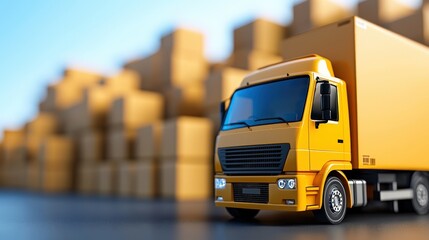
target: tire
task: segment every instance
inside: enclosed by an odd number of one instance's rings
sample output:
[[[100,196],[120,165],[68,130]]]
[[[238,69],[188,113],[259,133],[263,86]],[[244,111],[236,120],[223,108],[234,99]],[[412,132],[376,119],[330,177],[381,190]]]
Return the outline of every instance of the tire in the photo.
[[[415,213],[419,214],[420,215],[424,215],[428,213],[429,211],[429,182],[427,178],[423,175],[418,173],[415,173],[412,178],[411,183],[411,187],[413,191],[412,207]]]
[[[312,211],[317,220],[323,223],[338,224],[342,222],[346,214],[347,198],[344,187],[341,181],[336,177],[330,177],[325,184],[323,198],[322,208],[319,210]]]
[[[253,219],[258,214],[260,210],[253,209],[249,209],[231,208],[227,207],[226,209],[229,214],[234,218],[238,220],[244,220],[244,221]]]

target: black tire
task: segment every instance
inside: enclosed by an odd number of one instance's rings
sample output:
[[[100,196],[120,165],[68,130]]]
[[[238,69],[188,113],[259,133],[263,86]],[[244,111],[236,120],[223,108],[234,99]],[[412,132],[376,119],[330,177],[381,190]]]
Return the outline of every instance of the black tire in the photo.
[[[323,198],[322,209],[313,211],[313,213],[317,220],[323,223],[338,224],[342,222],[346,214],[347,201],[347,197],[345,191],[345,189],[341,181],[336,177],[330,177],[325,184]]]
[[[422,174],[418,173],[415,173],[412,177],[411,183],[411,187],[413,191],[412,207],[414,211],[415,212],[420,215],[424,215],[428,213],[429,211],[429,182],[427,178]]]
[[[226,209],[229,214],[233,217],[238,220],[244,220],[244,221],[253,219],[259,212],[260,210],[253,209],[249,209],[231,208],[227,207]]]

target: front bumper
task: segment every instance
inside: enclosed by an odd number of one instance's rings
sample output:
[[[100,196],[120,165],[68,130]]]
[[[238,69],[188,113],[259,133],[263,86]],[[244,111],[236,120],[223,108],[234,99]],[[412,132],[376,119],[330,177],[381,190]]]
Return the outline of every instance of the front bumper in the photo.
[[[295,212],[320,209],[317,198],[319,192],[319,188],[312,185],[315,175],[312,173],[302,173],[298,174],[292,174],[272,176],[237,176],[215,175],[215,178],[222,178],[226,179],[226,187],[223,189],[215,189],[215,205],[221,207],[244,208],[249,209],[272,210],[279,210]],[[238,202],[234,201],[233,183],[263,183],[268,184],[268,203]],[[297,181],[297,185],[295,189],[289,189],[291,190],[277,188],[277,180],[283,178],[295,178]],[[287,204],[285,200],[293,200],[295,204]]]

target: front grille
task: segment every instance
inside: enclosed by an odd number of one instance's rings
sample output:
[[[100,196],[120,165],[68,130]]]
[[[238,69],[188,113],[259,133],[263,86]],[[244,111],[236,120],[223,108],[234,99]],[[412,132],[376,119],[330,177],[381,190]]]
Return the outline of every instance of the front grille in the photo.
[[[268,185],[269,184],[253,183],[233,183],[234,201],[237,202],[263,203],[268,203],[269,190]]]
[[[273,175],[280,174],[283,170],[286,158],[290,148],[290,144],[271,144],[269,145],[262,145],[246,146],[222,148],[218,150],[219,157],[224,173],[228,175],[242,175],[246,174],[267,175]]]

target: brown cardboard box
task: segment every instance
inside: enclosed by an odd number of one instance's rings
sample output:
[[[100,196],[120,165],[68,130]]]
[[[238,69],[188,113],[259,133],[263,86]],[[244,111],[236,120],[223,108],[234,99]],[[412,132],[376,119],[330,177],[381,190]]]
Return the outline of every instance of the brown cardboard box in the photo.
[[[26,136],[27,135],[31,135],[44,136],[57,133],[59,129],[59,122],[57,118],[54,114],[48,113],[39,113],[35,118],[28,123],[25,129]]]
[[[309,1],[304,1],[294,6],[293,11],[294,16],[293,21],[291,25],[291,31],[293,35],[296,35],[310,30],[316,27],[318,27],[338,21],[346,18],[353,15],[352,11],[336,3],[331,0],[307,0]]]
[[[79,156],[80,154],[79,160],[82,162],[98,162],[106,158],[106,134],[102,131],[95,130],[91,129],[86,129],[88,130],[83,131],[79,139]]]
[[[193,116],[203,116],[204,112],[204,89],[203,84],[199,83],[184,87],[172,87],[166,91],[166,118],[172,118],[177,117],[182,115]]]
[[[41,185],[41,190],[45,192],[52,193],[69,192],[72,190],[73,182],[73,172],[67,169],[58,169],[60,170],[48,169],[50,170],[43,171],[41,175],[40,174],[41,180],[40,179]]]
[[[27,171],[26,176],[26,187],[28,190],[35,191],[39,191],[41,186],[41,182],[40,169],[39,164],[35,163],[29,163],[26,167]]]
[[[44,136],[40,136],[29,134],[25,136],[25,145],[27,153],[26,152],[26,157],[29,163],[30,162],[36,162],[39,152],[41,143],[43,142],[46,137]]]
[[[109,90],[113,97],[121,96],[128,93],[139,89],[140,80],[139,75],[137,71],[128,69],[125,69],[115,75],[105,79],[103,82],[103,86]]]
[[[159,122],[155,122],[157,123],[150,124],[138,129],[137,134],[135,148],[134,147],[135,152],[134,154],[136,159],[149,159],[153,160],[158,159],[160,155],[161,143],[161,138],[163,130],[163,123]]]
[[[164,102],[162,97],[160,94],[151,92],[143,91],[136,91],[116,99],[113,103],[109,113],[109,126],[121,126],[128,129],[136,129],[141,126],[150,123],[155,122],[163,118]]]
[[[143,90],[159,92],[162,92],[163,88],[162,83],[160,78],[161,66],[161,55],[160,51],[153,54],[144,58],[133,60],[125,64],[123,68],[133,70],[137,72],[139,76],[140,88]]]
[[[104,163],[99,163],[97,167],[97,193],[101,195],[111,195],[116,193],[117,191],[118,175],[118,171],[117,164],[109,162],[102,162]]]
[[[71,171],[72,167],[73,167],[75,155],[73,143],[71,139],[66,137],[58,136],[50,136],[45,138],[41,144],[39,149],[37,161],[41,164],[42,171],[47,172],[51,170],[56,171]]]
[[[121,196],[126,197],[135,196],[136,190],[136,167],[137,163],[134,161],[124,161],[120,163],[119,162],[118,179],[118,194]]]
[[[46,100],[46,108],[51,109],[57,112],[63,109],[71,106],[81,101],[83,88],[80,86],[78,86],[71,81],[62,81],[48,86]]]
[[[84,90],[83,98],[78,109],[78,113],[79,118],[77,124],[78,124],[77,128],[78,130],[94,128],[101,129],[107,126],[107,118],[113,97],[111,91],[106,87],[101,87],[97,86]]]
[[[209,66],[205,58],[201,57],[197,57],[177,54],[170,54],[172,55],[163,54],[161,60],[162,71],[160,76],[162,83],[163,90],[164,89],[174,86],[180,87],[181,86],[186,87],[195,84],[202,83],[207,75]]]
[[[58,116],[60,117],[60,121],[61,127],[63,131],[60,132],[62,132],[69,136],[71,136],[75,134],[79,129],[82,129],[82,113],[85,112],[84,105],[81,100],[72,105],[60,110]]]
[[[112,127],[108,129],[107,138],[107,159],[117,161],[134,158],[133,154],[136,152],[134,150],[135,148],[136,130],[129,129],[125,129],[121,127]]]
[[[249,70],[255,70],[262,67],[276,63],[280,62],[283,60],[280,56],[267,53],[261,51],[251,50],[237,50],[229,57],[228,61],[228,65],[232,67],[237,68]]]
[[[408,15],[395,21],[391,22],[385,25],[389,28],[388,29],[411,39],[426,45],[429,45],[429,3],[423,5],[420,9],[416,10],[413,14]]]
[[[135,195],[140,198],[153,198],[158,197],[159,193],[159,169],[158,162],[156,162],[151,159],[142,159],[137,162],[136,169],[136,184]]]
[[[64,70],[64,81],[72,82],[76,85],[82,87],[86,87],[99,84],[99,83],[103,77],[99,74],[91,71],[80,69],[72,68],[68,68]]]
[[[255,50],[271,54],[277,55],[281,52],[279,51],[281,42],[286,36],[286,28],[283,26],[267,20],[263,19],[256,19],[249,23],[235,29],[234,30],[234,50]]]
[[[245,75],[246,75],[250,72],[241,69],[233,68],[225,68],[214,71],[210,74],[205,82],[205,93],[206,97],[205,102],[206,110],[207,112],[207,108],[216,108],[217,112],[219,112],[219,104],[223,101],[231,97],[232,93],[238,88]]]
[[[183,55],[188,55],[200,58],[204,57],[204,37],[201,33],[186,29],[179,28],[161,38],[161,50],[168,55],[174,54]]]
[[[161,158],[165,159],[178,156],[184,156],[192,158],[194,157],[198,159],[208,157],[212,155],[212,124],[210,120],[205,118],[191,117],[179,117],[179,118],[167,120],[164,124],[162,137],[161,152]]]
[[[211,164],[191,164],[179,163],[175,160],[161,163],[161,189],[161,196],[164,198],[173,198],[177,200],[205,200],[210,198],[212,190],[212,184],[210,184],[212,176]]]
[[[14,151],[24,143],[24,130],[22,129],[13,130],[9,129],[5,129],[3,133],[3,161],[6,163],[11,162],[13,159]]]
[[[78,168],[77,171],[77,191],[81,194],[92,194],[96,193],[97,187],[97,167],[96,163],[87,162],[85,163],[81,163]]]
[[[383,26],[388,23],[413,13],[413,8],[397,0],[367,0],[359,3],[358,6],[358,16],[378,25]],[[413,29],[415,28],[411,27]]]

